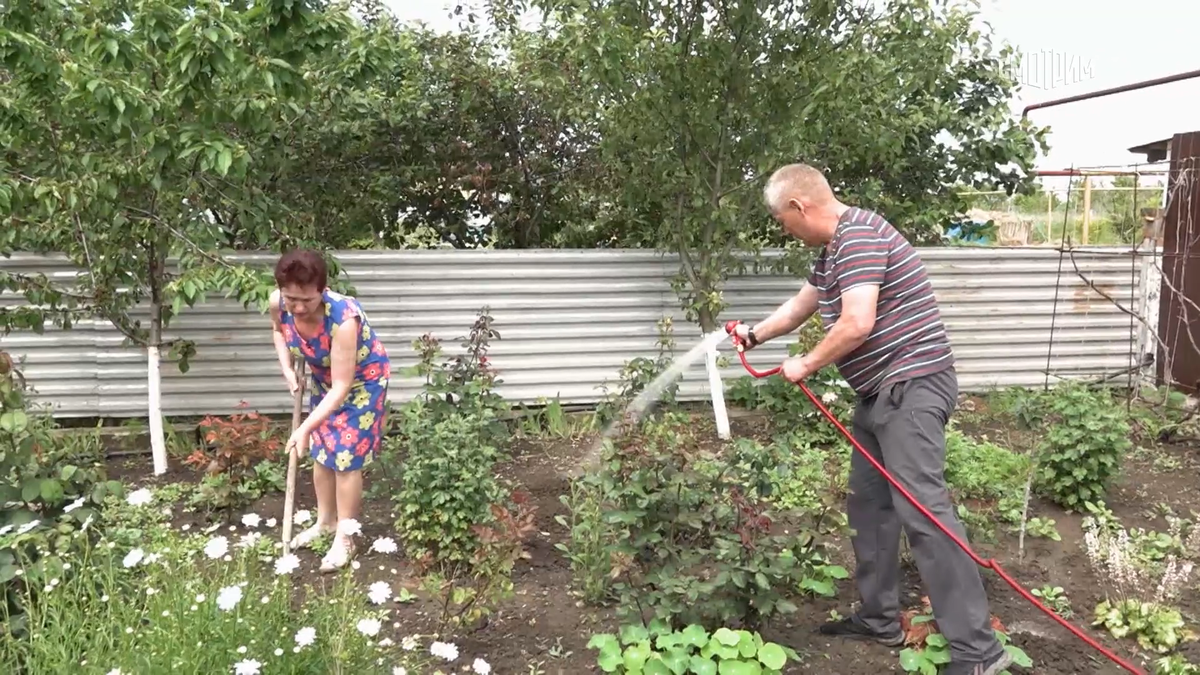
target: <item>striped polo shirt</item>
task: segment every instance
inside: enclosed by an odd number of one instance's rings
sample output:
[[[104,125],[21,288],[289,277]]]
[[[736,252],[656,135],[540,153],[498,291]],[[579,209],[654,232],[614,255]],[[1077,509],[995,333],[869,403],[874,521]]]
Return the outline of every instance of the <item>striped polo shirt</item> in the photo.
[[[857,286],[871,284],[880,286],[873,330],[860,346],[836,362],[839,371],[860,397],[869,396],[894,383],[935,373],[954,366],[954,357],[926,271],[917,251],[889,222],[874,212],[852,207],[839,220],[833,239],[816,260],[808,282],[818,289],[820,315],[826,332],[836,323],[842,312],[842,293]]]

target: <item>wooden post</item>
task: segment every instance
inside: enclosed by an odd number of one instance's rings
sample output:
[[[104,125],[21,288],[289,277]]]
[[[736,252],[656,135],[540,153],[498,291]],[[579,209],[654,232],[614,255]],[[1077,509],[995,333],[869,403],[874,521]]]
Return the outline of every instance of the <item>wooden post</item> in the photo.
[[[288,467],[282,528],[283,550],[284,555],[289,554],[293,520],[296,478],[298,470],[298,455],[288,450]],[[295,394],[291,429],[293,433],[299,428],[302,412],[304,395],[306,391],[306,384],[304,379],[305,361],[301,358],[296,360],[294,370],[297,383],[297,390]]]
[[[1047,218],[1046,241],[1049,242],[1055,241],[1052,230],[1054,218],[1053,215],[1053,191],[1047,187],[1046,191],[1047,197]]]
[[[1090,176],[1084,176],[1083,216],[1081,244],[1086,246],[1089,242],[1089,234],[1091,214],[1091,189]]]

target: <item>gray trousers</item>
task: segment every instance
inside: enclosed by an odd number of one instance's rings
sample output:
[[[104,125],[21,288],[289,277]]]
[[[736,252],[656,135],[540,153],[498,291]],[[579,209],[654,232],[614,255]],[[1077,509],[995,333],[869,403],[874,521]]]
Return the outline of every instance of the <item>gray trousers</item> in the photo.
[[[993,658],[1003,651],[991,628],[989,604],[978,568],[970,557],[896,491],[866,459],[853,450],[849,480],[848,517],[856,560],[855,580],[863,602],[857,618],[876,632],[894,635],[899,631],[899,551],[902,526],[907,536],[940,630],[948,641],[953,661],[974,662]],[[945,427],[956,404],[958,389],[955,370],[951,369],[884,387],[878,394],[859,400],[854,414],[853,435],[902,486],[963,541],[967,541],[965,530],[955,514],[944,477],[945,457]]]

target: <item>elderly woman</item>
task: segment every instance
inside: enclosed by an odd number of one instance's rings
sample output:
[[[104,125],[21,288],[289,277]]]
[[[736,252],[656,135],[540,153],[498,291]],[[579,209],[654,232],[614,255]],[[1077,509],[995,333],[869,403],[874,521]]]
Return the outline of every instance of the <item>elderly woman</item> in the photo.
[[[355,520],[359,515],[363,486],[361,469],[373,461],[380,447],[390,369],[389,357],[356,299],[327,289],[327,266],[319,251],[293,250],[280,257],[274,272],[277,287],[270,299],[274,343],[285,380],[294,394],[299,386],[291,365],[293,356],[304,359],[311,373],[310,413],[288,440],[288,452],[307,453],[314,459],[313,475],[317,504],[316,524],[296,536],[290,544],[294,549],[308,546],[323,533],[334,532],[334,541],[321,564],[322,571],[333,571],[346,565],[354,551]]]

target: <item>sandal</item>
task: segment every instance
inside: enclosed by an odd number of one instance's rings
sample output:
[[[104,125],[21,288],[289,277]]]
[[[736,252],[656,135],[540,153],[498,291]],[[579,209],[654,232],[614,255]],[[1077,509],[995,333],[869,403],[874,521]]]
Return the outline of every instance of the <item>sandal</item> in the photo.
[[[326,573],[335,571],[345,566],[353,556],[356,551],[356,547],[351,536],[339,533],[336,537],[328,552],[321,561],[320,571]]]
[[[315,524],[300,533],[293,538],[289,545],[290,550],[297,550],[311,546],[314,542],[324,534],[333,532],[335,528],[318,524]]]

